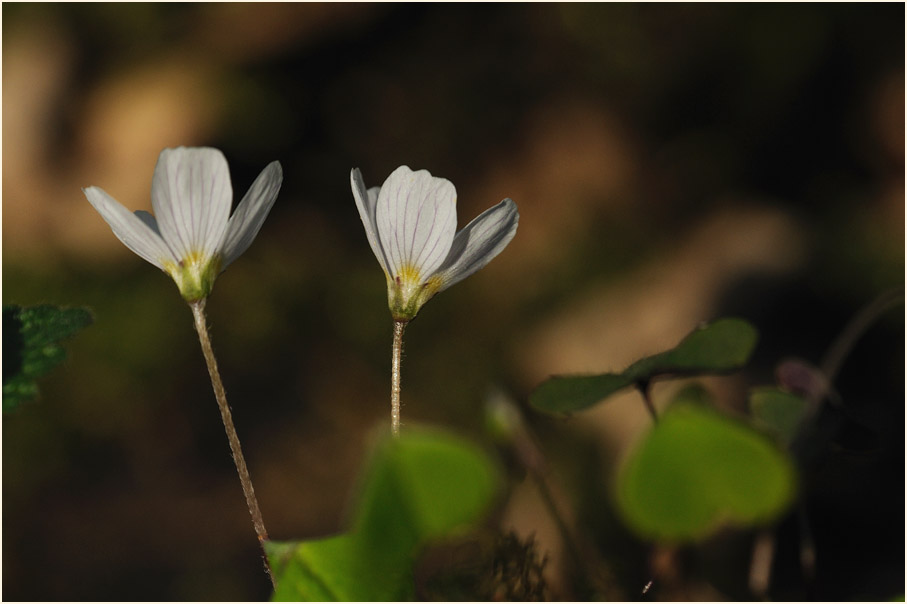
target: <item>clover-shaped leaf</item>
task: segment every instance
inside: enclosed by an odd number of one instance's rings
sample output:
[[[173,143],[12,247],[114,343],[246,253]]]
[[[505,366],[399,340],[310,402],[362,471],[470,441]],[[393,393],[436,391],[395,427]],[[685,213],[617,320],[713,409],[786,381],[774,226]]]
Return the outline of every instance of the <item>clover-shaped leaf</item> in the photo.
[[[809,414],[809,406],[807,400],[801,396],[775,387],[763,387],[751,390],[748,401],[749,408],[756,426],[779,437],[782,442],[788,443],[792,441],[797,434],[803,422]]]
[[[61,308],[50,305],[24,307],[11,305],[3,307],[3,409],[5,413],[38,395],[36,380],[51,370],[65,358],[65,351],[60,342],[92,323],[92,315],[88,310],[81,308]]]
[[[429,541],[449,535],[476,522],[488,508],[498,488],[498,472],[487,456],[473,445],[443,432],[418,428],[408,425],[398,438],[385,437],[374,450],[362,482],[350,530],[340,535],[317,540],[297,542],[266,542],[266,550],[278,584],[273,599],[280,601],[391,601],[412,599],[414,589],[412,567],[420,547]]]
[[[729,418],[706,406],[683,401],[682,393],[638,445],[619,474],[617,488],[618,506],[628,525],[641,536],[671,542],[693,541],[707,536],[724,524],[747,526],[769,522],[785,510],[795,493],[795,472],[787,455],[760,433],[742,422]]]
[[[639,360],[620,373],[609,373],[594,375],[555,376],[544,382],[533,391],[529,400],[531,405],[540,410],[553,413],[577,411],[590,407],[618,391],[633,385],[646,386],[652,379],[668,375],[687,376],[722,373],[738,369],[745,365],[753,351],[758,337],[756,329],[744,319],[725,318],[703,326],[690,333],[673,349]]]

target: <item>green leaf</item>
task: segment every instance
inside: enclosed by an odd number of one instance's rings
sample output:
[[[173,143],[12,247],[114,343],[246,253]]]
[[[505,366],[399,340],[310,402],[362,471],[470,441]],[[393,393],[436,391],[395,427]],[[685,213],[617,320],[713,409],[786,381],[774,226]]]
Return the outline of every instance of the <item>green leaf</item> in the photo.
[[[65,350],[59,343],[92,323],[92,316],[88,310],[81,308],[66,309],[48,305],[25,307],[11,305],[3,307],[3,412],[10,411],[22,403],[34,398],[39,393],[35,380],[47,373],[65,359]]]
[[[576,411],[588,408],[618,391],[634,384],[643,385],[655,378],[667,375],[689,376],[729,372],[741,368],[749,359],[755,347],[758,336],[756,329],[744,319],[726,318],[698,328],[682,340],[675,348],[637,361],[620,374],[608,373],[597,375],[555,376],[544,382],[531,393],[529,401],[532,406],[540,410],[551,413]]]
[[[397,601],[411,599],[413,590],[411,569],[412,553],[402,554],[398,544],[391,543],[387,551],[354,533],[348,533],[324,539],[304,542],[266,542],[266,550],[278,583],[273,597],[273,601]]]
[[[620,511],[630,527],[643,537],[673,542],[691,541],[706,537],[723,524],[746,526],[770,522],[785,510],[795,494],[795,474],[789,458],[768,439],[748,426],[701,405],[678,401],[668,409],[631,455],[618,477],[617,495]]]
[[[674,395],[671,401],[671,405],[686,403],[715,408],[715,400],[711,393],[701,384],[697,382],[693,382],[684,386],[678,391]]]
[[[622,374],[609,374],[581,376],[555,376],[544,382],[533,391],[530,396],[530,404],[537,409],[549,412],[569,412],[584,409],[591,406],[618,391],[633,384],[633,380]]]
[[[777,436],[785,443],[791,442],[796,435],[802,423],[808,415],[808,403],[803,397],[774,387],[765,387],[755,389],[750,392],[748,402],[750,411],[757,426]]]
[[[700,327],[684,338],[678,346],[670,350],[641,360],[630,366],[624,373],[634,380],[649,379],[662,374],[691,375],[722,373],[739,369],[747,363],[755,347],[758,337],[756,329],[745,320],[733,318],[725,318]]]
[[[473,445],[443,432],[408,425],[397,440],[385,434],[374,450],[361,484],[361,490],[356,502],[351,529],[346,533],[324,539],[300,542],[267,542],[266,549],[278,584],[274,600],[337,601],[383,601],[412,599],[413,593],[412,565],[421,546],[430,541],[454,534],[477,521],[490,505],[499,485],[498,472],[487,456]]]

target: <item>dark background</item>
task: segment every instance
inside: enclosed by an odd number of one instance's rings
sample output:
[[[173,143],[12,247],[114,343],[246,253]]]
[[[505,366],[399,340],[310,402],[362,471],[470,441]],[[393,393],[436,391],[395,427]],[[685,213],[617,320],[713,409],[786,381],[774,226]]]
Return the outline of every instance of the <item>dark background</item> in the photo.
[[[620,370],[635,359],[671,346],[701,321],[728,315],[747,317],[762,333],[758,350],[746,373],[708,382],[725,408],[743,410],[746,386],[772,383],[774,364],[790,355],[817,363],[849,319],[877,295],[904,284],[904,6],[900,4],[463,4],[3,4],[3,302],[91,307],[96,323],[68,343],[68,361],[41,383],[41,399],[3,418],[3,598],[10,600],[238,600],[267,598],[268,588],[186,305],[169,279],[123,247],[81,194],[80,187],[99,185],[131,209],[148,209],[151,174],[161,148],[180,145],[218,146],[229,159],[237,200],[268,161],[282,161],[284,187],[255,244],[219,278],[208,304],[213,341],[269,531],[275,539],[309,538],[337,533],[370,430],[386,420],[391,328],[383,276],[367,242],[349,188],[349,168],[359,167],[372,187],[402,163],[449,179],[457,186],[460,225],[507,196],[517,201],[522,219],[514,242],[482,272],[433,299],[407,331],[403,420],[438,423],[486,444],[482,405],[496,388],[523,405],[530,390],[551,373]],[[904,594],[904,321],[900,305],[874,325],[849,356],[835,385],[848,409],[847,418],[828,416],[833,440],[804,470],[801,487],[815,540],[816,576],[808,580],[799,569],[797,515],[781,520],[771,597],[778,599],[890,599]],[[650,420],[632,393],[566,421],[525,412],[551,462],[558,500],[610,572],[612,596],[635,599],[651,573],[645,547],[616,528],[607,506],[613,468]],[[646,597],[751,598],[745,583],[753,534],[731,532],[670,558],[676,575]],[[515,474],[493,520],[495,527],[536,538],[555,598],[573,597],[558,536],[533,487]],[[655,389],[658,406],[668,403],[673,385]]]

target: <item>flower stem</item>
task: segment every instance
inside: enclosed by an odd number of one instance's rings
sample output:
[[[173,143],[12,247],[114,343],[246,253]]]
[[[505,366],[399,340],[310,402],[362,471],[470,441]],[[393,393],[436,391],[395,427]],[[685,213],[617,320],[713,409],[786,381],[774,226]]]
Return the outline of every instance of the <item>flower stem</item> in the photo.
[[[394,329],[392,353],[392,376],[391,399],[391,421],[392,433],[394,437],[398,437],[400,430],[400,403],[401,381],[401,361],[403,345],[403,336],[404,330],[407,324],[407,320],[399,320],[395,319],[393,323]]]
[[[255,531],[261,548],[266,572],[274,587],[276,583],[268,562],[267,556],[264,550],[264,542],[268,540],[268,536],[249,473],[241,448],[240,443],[232,418],[232,414],[226,399],[226,393],[221,379],[208,332],[204,310],[206,299],[202,299],[189,304],[193,312],[195,328],[198,333],[201,346],[231,450],[233,459],[237,470]]]

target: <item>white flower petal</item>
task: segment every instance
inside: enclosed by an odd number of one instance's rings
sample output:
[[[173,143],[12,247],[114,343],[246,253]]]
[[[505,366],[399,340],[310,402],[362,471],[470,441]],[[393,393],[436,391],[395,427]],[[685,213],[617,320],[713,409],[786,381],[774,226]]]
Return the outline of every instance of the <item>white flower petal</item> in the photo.
[[[159,227],[156,220],[153,215],[146,211],[141,210],[137,210],[133,212],[135,216],[136,216],[151,229],[160,237],[160,232]]]
[[[456,229],[456,191],[454,185],[446,179],[432,177],[428,171],[422,170],[414,172],[406,166],[401,166],[389,176],[380,190],[377,201],[376,220],[378,236],[387,258],[389,273],[393,276],[399,276],[402,270],[414,269],[423,277],[430,275],[443,263],[449,252]]]
[[[376,221],[376,205],[381,187],[374,187],[367,190],[359,168],[353,168],[350,175],[351,187],[354,198],[372,250],[385,272],[389,272],[387,260],[384,252],[378,239]]]
[[[196,256],[211,257],[218,252],[226,230],[232,199],[232,189],[227,161],[220,151],[212,148],[179,148],[162,150],[154,171],[151,194],[153,210],[163,238],[178,257],[184,259]]]
[[[91,204],[108,224],[118,239],[132,251],[150,263],[163,270],[163,261],[178,262],[160,235],[153,217],[145,212],[140,215],[134,214],[127,209],[99,187],[89,187],[83,189],[83,193]]]
[[[443,290],[473,274],[485,266],[507,246],[516,233],[519,217],[516,204],[508,198],[487,210],[472,221],[455,236],[449,255],[436,273],[443,281],[439,291]]]
[[[267,166],[254,181],[249,190],[243,198],[230,218],[220,251],[223,255],[222,270],[245,251],[251,244],[257,235],[273,204],[281,187],[283,175],[280,162],[274,161]]]

